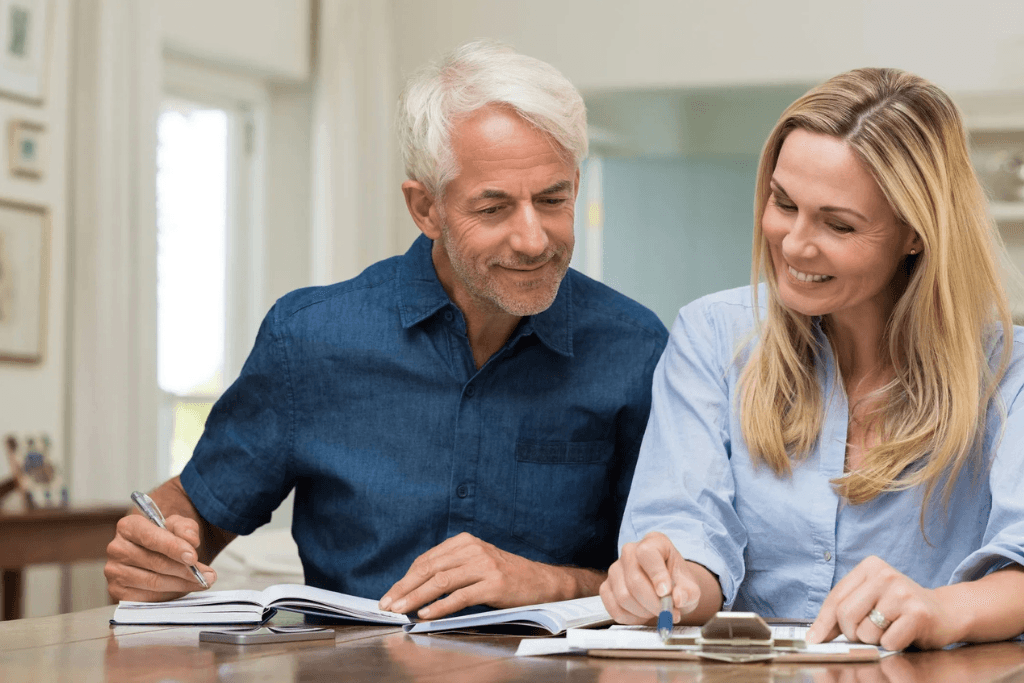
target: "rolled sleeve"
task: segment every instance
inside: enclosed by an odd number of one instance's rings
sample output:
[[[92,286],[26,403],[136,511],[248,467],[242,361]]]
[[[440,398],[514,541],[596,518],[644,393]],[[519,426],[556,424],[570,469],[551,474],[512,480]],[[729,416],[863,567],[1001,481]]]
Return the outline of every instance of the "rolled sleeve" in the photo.
[[[620,534],[620,546],[638,540],[652,531],[664,533],[686,559],[699,563],[718,576],[727,609],[731,607],[744,576],[743,555],[748,535],[734,508],[735,485],[730,464],[730,388],[726,370],[734,355],[728,335],[719,335],[700,300],[681,309],[665,351],[654,373],[651,416],[642,444]]]
[[[975,580],[999,569],[1015,564],[1024,566],[1024,498],[1021,494],[1024,489],[1024,396],[1019,386],[1024,382],[1024,362],[1019,342],[1015,347],[1015,358],[1002,383],[1004,404],[1008,406],[1002,431],[998,427],[989,429],[990,448],[998,443],[988,473],[991,506],[982,546],[966,557],[954,571],[949,583]],[[1001,415],[989,418],[989,423],[999,425]],[[1007,397],[1006,388],[1016,393]]]
[[[275,331],[276,309],[271,309],[261,325],[254,347],[238,378],[214,405],[199,443],[181,475],[181,482],[200,515],[210,523],[233,533],[247,534],[269,521],[271,514],[288,494],[293,485],[287,461],[292,449],[293,418],[292,397],[284,342]]]

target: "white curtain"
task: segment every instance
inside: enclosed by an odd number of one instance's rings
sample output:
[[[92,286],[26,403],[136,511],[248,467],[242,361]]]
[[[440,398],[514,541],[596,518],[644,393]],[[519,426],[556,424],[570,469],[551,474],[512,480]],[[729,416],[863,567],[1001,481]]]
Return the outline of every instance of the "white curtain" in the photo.
[[[75,0],[73,6],[70,89],[70,182],[69,241],[71,269],[69,276],[69,330],[68,464],[72,500],[79,504],[102,501],[127,505],[132,490],[156,485],[156,235],[155,220],[156,126],[161,88],[161,38],[156,3],[118,0]]]
[[[312,245],[312,283],[325,284],[353,277],[370,264],[396,252],[391,234],[400,192],[394,170],[395,141],[392,122],[396,96],[391,0],[326,0],[319,3],[317,46],[313,100]]]

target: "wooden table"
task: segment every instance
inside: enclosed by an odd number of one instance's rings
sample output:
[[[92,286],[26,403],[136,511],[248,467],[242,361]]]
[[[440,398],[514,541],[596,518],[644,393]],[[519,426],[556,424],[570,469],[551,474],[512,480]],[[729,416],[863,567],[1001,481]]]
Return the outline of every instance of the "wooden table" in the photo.
[[[3,573],[3,620],[19,619],[22,613],[22,572],[25,567],[33,564],[58,563],[63,565],[74,561],[104,559],[106,555],[106,547],[115,535],[117,521],[127,513],[127,507],[114,506],[76,509],[42,509],[19,513],[0,513],[0,567]],[[61,589],[61,612],[70,610],[70,591],[69,582],[64,571]]]
[[[1024,644],[1013,642],[964,647],[946,651],[906,653],[868,664],[742,665],[644,660],[616,660],[569,656],[514,658],[519,638],[494,636],[409,636],[392,627],[354,626],[336,627],[336,640],[242,647],[198,642],[199,627],[110,627],[113,606],[75,613],[0,623],[0,679],[7,683],[65,681],[153,682],[164,681],[228,682],[271,681],[434,681],[441,683],[520,681],[540,682],[557,681],[616,683],[726,683],[756,682],[798,683],[987,683],[1024,680]],[[298,617],[280,612],[274,623],[295,623]]]

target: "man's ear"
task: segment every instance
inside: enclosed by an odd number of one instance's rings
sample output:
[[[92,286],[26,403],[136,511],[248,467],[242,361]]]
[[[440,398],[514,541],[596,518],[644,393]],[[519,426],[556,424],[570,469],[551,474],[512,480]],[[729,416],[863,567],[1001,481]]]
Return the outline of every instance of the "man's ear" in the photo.
[[[441,235],[441,224],[437,206],[434,197],[420,181],[406,180],[401,186],[406,202],[407,208],[413,220],[422,232],[429,238],[433,240],[439,239]]]

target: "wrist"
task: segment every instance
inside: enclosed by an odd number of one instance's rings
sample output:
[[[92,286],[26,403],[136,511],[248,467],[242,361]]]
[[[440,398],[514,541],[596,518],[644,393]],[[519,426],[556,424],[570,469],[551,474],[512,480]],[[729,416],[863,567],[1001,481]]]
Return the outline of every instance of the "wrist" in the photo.
[[[940,619],[944,622],[936,625],[937,631],[942,634],[940,647],[959,642],[972,642],[971,634],[975,631],[977,620],[977,614],[971,601],[964,599],[961,588],[962,584],[945,585],[934,589],[935,597],[940,606]]]

